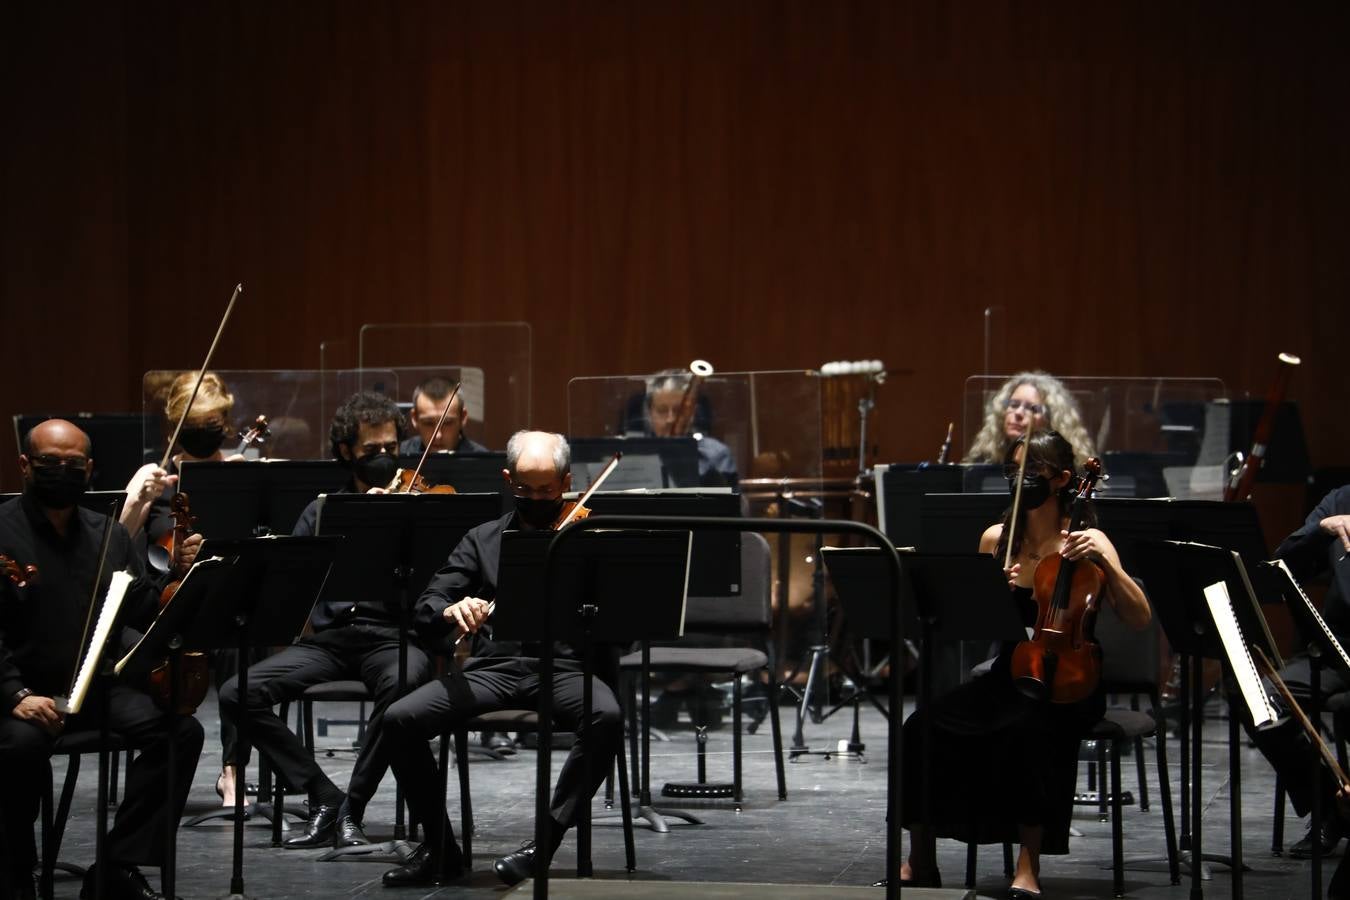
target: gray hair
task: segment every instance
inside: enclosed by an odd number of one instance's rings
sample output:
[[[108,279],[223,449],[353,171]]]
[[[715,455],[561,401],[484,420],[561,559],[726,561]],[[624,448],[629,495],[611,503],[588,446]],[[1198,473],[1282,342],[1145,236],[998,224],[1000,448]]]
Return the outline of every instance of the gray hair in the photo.
[[[570,473],[570,446],[563,435],[556,433],[527,430],[519,430],[509,438],[506,447],[506,463],[509,471],[515,475],[518,462],[524,450],[526,440],[530,435],[544,434],[554,439],[552,458],[555,470],[560,478]]]
[[[667,369],[647,378],[645,386],[646,394],[646,401],[650,406],[654,394],[663,391],[676,391],[683,392],[687,389],[691,377],[688,370],[674,369]]]

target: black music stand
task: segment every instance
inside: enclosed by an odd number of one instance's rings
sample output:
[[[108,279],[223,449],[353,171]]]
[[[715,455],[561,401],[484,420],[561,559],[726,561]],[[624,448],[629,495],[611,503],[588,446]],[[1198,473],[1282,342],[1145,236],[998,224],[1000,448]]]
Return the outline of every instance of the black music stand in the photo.
[[[609,489],[691,487],[699,485],[699,458],[697,442],[693,437],[669,437],[636,436],[632,437],[575,437],[570,442],[574,474],[578,475],[578,489],[584,487],[581,481],[587,481],[618,452],[623,452],[625,461],[606,482]]]
[[[692,534],[687,531],[622,531],[587,533],[569,544],[551,565],[552,582],[545,557],[556,534],[551,531],[504,533],[499,566],[497,604],[494,614],[494,637],[525,641],[549,641],[540,656],[548,659],[547,676],[541,665],[540,756],[546,756],[550,743],[552,658],[557,648],[551,641],[561,641],[574,647],[583,664],[583,729],[591,714],[592,647],[597,643],[626,645],[641,640],[645,652],[653,640],[671,640],[682,636]],[[579,806],[577,827],[578,878],[592,875],[590,852],[590,798]],[[638,813],[650,821],[658,814],[650,804],[647,716],[644,711],[642,796]],[[632,810],[627,802],[621,808],[627,841]],[[536,835],[547,831],[547,821],[536,824]],[[644,682],[649,674],[644,651]],[[546,833],[540,848],[549,846]],[[634,602],[639,590],[642,602]],[[541,789],[550,794],[551,784]]]
[[[215,461],[188,461],[182,465],[178,489],[191,496],[196,531],[213,538],[234,540],[271,534],[290,534],[304,509],[319,494],[339,491],[350,478],[349,472],[334,460],[248,460],[231,462]]]
[[[407,656],[412,607],[430,580],[469,529],[501,516],[500,495],[488,493],[422,494],[351,494],[322,495],[318,515],[317,530],[320,535],[344,537],[344,553],[336,560],[320,600],[349,601],[351,597],[387,597],[386,606],[395,611],[399,629],[399,697],[407,693]],[[406,839],[401,786],[396,786],[395,823],[393,841],[335,848],[319,856],[320,861],[379,854],[405,859],[413,852]]]
[[[1244,867],[1242,859],[1240,728],[1236,697],[1229,697],[1230,856],[1204,854],[1202,840],[1201,750],[1204,695],[1202,659],[1218,659],[1224,666],[1225,681],[1232,681],[1231,668],[1217,635],[1217,628],[1203,596],[1205,587],[1220,581],[1227,586],[1238,624],[1249,641],[1258,644],[1277,667],[1279,656],[1241,568],[1240,555],[1220,547],[1176,541],[1142,542],[1136,549],[1140,574],[1147,585],[1153,608],[1173,649],[1183,656],[1182,729],[1190,731],[1189,816],[1183,818],[1183,837],[1192,878],[1191,897],[1197,900],[1203,896],[1204,861],[1220,862],[1231,869],[1233,897],[1241,898]],[[1187,773],[1183,770],[1183,793]]]
[[[937,493],[961,493],[965,474],[962,466],[953,464],[929,465],[882,464],[874,467],[879,527],[896,547],[919,547],[922,541],[921,511],[923,495]]]
[[[500,493],[503,499],[502,513],[512,509],[510,489],[501,472],[507,468],[505,452],[478,452],[432,453],[427,456],[421,472],[422,476],[432,485],[451,485],[460,493]],[[401,468],[416,470],[421,456],[401,456],[399,462]]]
[[[207,540],[201,547],[197,562],[170,603],[135,650],[122,663],[152,658],[150,648],[178,646],[173,650],[234,648],[239,654],[238,686],[241,698],[247,697],[248,648],[289,644],[302,629],[328,575],[339,545],[337,539],[316,537],[279,537],[232,541]],[[244,790],[237,790],[235,806],[231,884],[226,900],[244,900],[243,859]],[[238,723],[238,746],[247,746],[247,716]],[[237,763],[241,785],[246,765]]]

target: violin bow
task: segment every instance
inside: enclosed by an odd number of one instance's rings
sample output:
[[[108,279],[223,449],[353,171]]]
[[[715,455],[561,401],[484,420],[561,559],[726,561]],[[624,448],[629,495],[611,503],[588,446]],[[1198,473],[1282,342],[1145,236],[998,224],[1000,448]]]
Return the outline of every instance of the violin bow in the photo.
[[[582,508],[587,500],[596,492],[615,469],[622,457],[622,451],[617,451],[612,458],[592,482],[578,500],[573,508],[557,527],[559,530],[569,524],[575,519],[578,510]]]
[[[238,283],[233,292],[202,365],[199,371],[190,397],[182,412],[159,465],[159,469],[166,469],[182,428],[194,402],[211,360],[238,297],[242,292],[242,284]]]
[[[1017,483],[1014,493],[1012,511],[1009,522],[1009,530],[1005,551],[1004,570],[1011,568],[1011,558],[1017,520],[1020,507],[1025,472],[1030,450],[1029,441],[1033,431],[1035,415],[1031,415],[1028,419],[1027,429],[1020,439],[1023,443],[1024,451],[1019,466]]]
[[[1309,739],[1314,745],[1323,761],[1337,779],[1342,790],[1350,790],[1350,780],[1347,776],[1311,721],[1293,696],[1288,687],[1259,646],[1252,643],[1249,647],[1253,655],[1253,660],[1258,663],[1290,709],[1291,714],[1299,721]]]
[[[415,484],[425,463],[429,456],[432,444],[439,432],[455,399],[461,388],[462,382],[457,382],[442,411],[432,435],[432,440],[427,442],[417,466],[414,471],[410,484]]]

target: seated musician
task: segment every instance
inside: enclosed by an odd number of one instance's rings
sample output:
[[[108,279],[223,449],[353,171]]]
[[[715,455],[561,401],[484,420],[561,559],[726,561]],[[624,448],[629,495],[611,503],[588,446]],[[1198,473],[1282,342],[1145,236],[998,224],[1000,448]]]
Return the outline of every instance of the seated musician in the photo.
[[[515,511],[469,531],[428,585],[414,613],[419,629],[428,641],[446,642],[466,632],[473,635],[472,656],[462,669],[428,683],[395,703],[386,713],[385,728],[391,763],[412,812],[426,829],[426,841],[405,865],[384,873],[385,885],[420,885],[457,878],[463,865],[438,788],[438,773],[427,741],[466,718],[494,710],[535,708],[539,689],[538,658],[523,654],[522,645],[492,641],[487,605],[495,596],[503,531],[510,529],[550,529],[560,516],[563,493],[570,488],[570,447],[561,435],[524,430],[513,435],[507,446],[507,468],[503,471],[515,498]],[[494,862],[494,872],[507,884],[516,884],[550,861],[566,830],[575,822],[579,805],[589,802],[611,768],[622,732],[619,706],[606,682],[593,676],[593,716],[561,768],[552,803],[551,847],[539,849],[531,842]],[[556,661],[553,689],[554,714],[560,730],[576,730],[583,709],[583,678],[579,659],[560,656]],[[585,779],[585,753],[591,756],[589,784]],[[447,858],[437,858],[443,839]]]
[[[1082,702],[1062,704],[1030,699],[1016,687],[1011,674],[1012,645],[1003,646],[991,671],[934,700],[929,709],[911,716],[903,725],[903,825],[911,831],[911,854],[899,873],[903,884],[938,885],[934,837],[954,837],[967,842],[1018,842],[1021,847],[1009,896],[1022,899],[1038,897],[1041,853],[1066,854],[1080,741],[1104,713],[1104,698],[1099,690]],[[1091,526],[1069,534],[1069,509],[1075,483],[1074,450],[1057,431],[1033,432],[1013,542],[1012,564],[1007,571],[1012,597],[1028,626],[1034,624],[1037,605],[1032,596],[1033,574],[1041,559],[1059,553],[1067,560],[1092,560],[1105,574],[1105,597],[1128,627],[1143,628],[1152,616],[1142,589],[1123,571],[1116,550],[1103,532]],[[931,720],[933,743],[930,754],[931,821],[922,821],[921,729],[924,715]],[[991,526],[981,537],[980,550],[1003,558],[1011,508],[1002,523]],[[1025,442],[1018,441],[1006,457],[1010,482],[1015,480]]]
[[[414,390],[410,418],[414,433],[401,443],[399,451],[404,456],[420,456],[430,443],[433,453],[450,452],[477,453],[487,452],[487,448],[469,438],[465,432],[470,417],[461,392],[452,397],[454,385],[445,378],[431,377],[421,382]],[[441,421],[442,412],[446,416],[438,431],[437,423]],[[446,412],[447,402],[451,408]]]
[[[724,443],[701,432],[695,419],[683,433],[676,434],[680,409],[691,376],[684,370],[668,370],[650,378],[646,387],[645,408],[647,429],[651,435],[658,437],[681,437],[691,434],[696,439],[699,458],[699,484],[706,486],[737,486],[739,479],[737,464],[729,447]]]
[[[1274,556],[1284,560],[1300,583],[1329,573],[1330,582],[1321,616],[1343,647],[1350,647],[1350,539],[1350,484],[1330,491],[1307,517],[1304,524],[1285,539],[1277,549]],[[1290,660],[1280,674],[1300,706],[1311,697],[1310,661],[1301,655]],[[1343,673],[1335,666],[1325,665],[1320,670],[1318,708],[1330,697],[1350,689]],[[1343,822],[1329,814],[1323,821],[1323,855],[1331,854],[1346,831]],[[1311,856],[1313,835],[1311,829],[1306,836],[1288,849],[1291,857],[1303,859]],[[1312,756],[1307,756],[1307,765],[1317,765]]]
[[[361,829],[365,810],[388,766],[382,724],[388,705],[396,698],[399,681],[399,631],[397,615],[384,598],[355,597],[316,604],[309,623],[312,633],[248,669],[248,697],[240,702],[237,677],[230,679],[220,692],[221,719],[237,726],[240,715],[248,715],[248,737],[286,782],[309,793],[310,820],[304,835],[286,841],[286,847],[348,846],[369,843]],[[345,795],[325,774],[301,741],[271,709],[275,704],[299,699],[308,687],[345,678],[364,681],[375,696],[365,739]],[[332,452],[352,473],[344,492],[380,492],[394,478],[404,418],[395,402],[377,393],[363,391],[353,395],[337,410],[330,432]],[[413,687],[425,681],[430,673],[428,658],[415,639],[408,642],[406,684]],[[292,532],[297,536],[315,535],[319,505],[316,499],[303,511]],[[248,762],[249,748],[240,746],[226,763]]]
[[[234,397],[217,373],[206,372],[197,387],[197,371],[186,371],[173,378],[165,395],[164,420],[171,430],[181,419],[183,423],[176,442],[177,452],[170,457],[167,470],[152,462],[142,466],[129,481],[120,521],[134,537],[140,536],[152,546],[161,540],[176,525],[171,510],[182,462],[189,461],[243,460],[240,454],[225,455],[222,448],[230,428]],[[237,669],[237,650],[219,649],[211,653],[213,683],[218,691]],[[234,807],[235,774],[233,765],[224,765],[217,779],[216,790],[224,807]],[[221,733],[222,759],[233,758],[235,739],[234,727],[222,721]],[[191,540],[199,544],[202,537],[194,535]]]
[[[98,729],[97,711],[106,701],[109,728],[140,750],[127,774],[125,794],[105,844],[105,896],[113,898],[157,898],[137,866],[160,866],[166,844],[165,803],[180,818],[203,743],[203,729],[194,717],[168,716],[144,689],[126,680],[96,681],[79,714],[64,715],[56,710],[53,697],[70,689],[99,562],[106,516],[80,508],[77,501],[87,488],[93,466],[88,435],[69,422],[53,418],[38,425],[25,436],[19,463],[24,485],[23,497],[0,506],[0,552],[21,564],[38,566],[37,575],[22,588],[0,577],[0,779],[0,806],[10,871],[0,873],[0,896],[6,879],[15,897],[35,897],[32,873],[37,858],[33,831],[53,741],[60,735]],[[115,523],[103,572],[102,592],[116,571],[127,570],[136,576],[124,599],[118,622],[144,630],[156,615],[160,593],[169,577],[147,576],[141,554],[123,526]],[[166,791],[167,763],[170,741],[176,752],[175,783]],[[189,566],[196,547],[185,549],[175,568],[180,573]],[[92,896],[96,868],[90,867],[81,897]],[[119,656],[130,649],[129,642],[111,641],[108,646]]]
[[[990,399],[986,406],[984,421],[963,462],[1001,464],[1014,442],[1026,432],[1028,424],[1033,423],[1035,430],[1053,429],[1061,434],[1073,447],[1075,464],[1079,467],[1096,452],[1092,440],[1083,424],[1077,403],[1063,383],[1044,371],[1024,371],[1009,378]]]

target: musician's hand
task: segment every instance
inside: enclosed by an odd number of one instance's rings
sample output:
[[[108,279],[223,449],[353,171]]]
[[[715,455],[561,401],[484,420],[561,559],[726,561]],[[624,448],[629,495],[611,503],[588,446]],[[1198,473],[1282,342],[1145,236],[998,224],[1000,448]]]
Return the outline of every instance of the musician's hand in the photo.
[[[56,710],[53,698],[34,695],[29,695],[13,708],[12,713],[16,718],[32,722],[53,734],[59,733],[64,723],[64,716]]]
[[[189,570],[195,561],[203,541],[201,533],[194,533],[175,545],[175,549],[177,553],[176,569],[179,574],[184,574]]]
[[[474,597],[469,597],[447,607],[444,611],[443,615],[446,621],[457,628],[459,633],[475,633],[487,619],[489,612],[489,601]]]
[[[1082,531],[1074,532],[1062,531],[1061,535],[1064,539],[1062,555],[1065,559],[1072,560],[1088,559],[1097,560],[1102,558],[1105,544],[1103,533],[1096,529],[1087,529]]]
[[[386,494],[390,492],[387,489],[383,487],[371,487],[365,492],[368,494]]]
[[[1015,589],[1019,587],[1018,579],[1021,571],[1021,562],[1014,563],[1009,567],[1004,569],[1010,589]]]
[[[1350,514],[1341,514],[1322,519],[1320,523],[1321,529],[1328,534],[1339,538],[1345,552],[1350,554]]]
[[[146,504],[161,496],[166,488],[177,483],[178,476],[169,474],[157,465],[152,463],[141,466],[133,476],[126,487],[127,502],[131,504]]]

